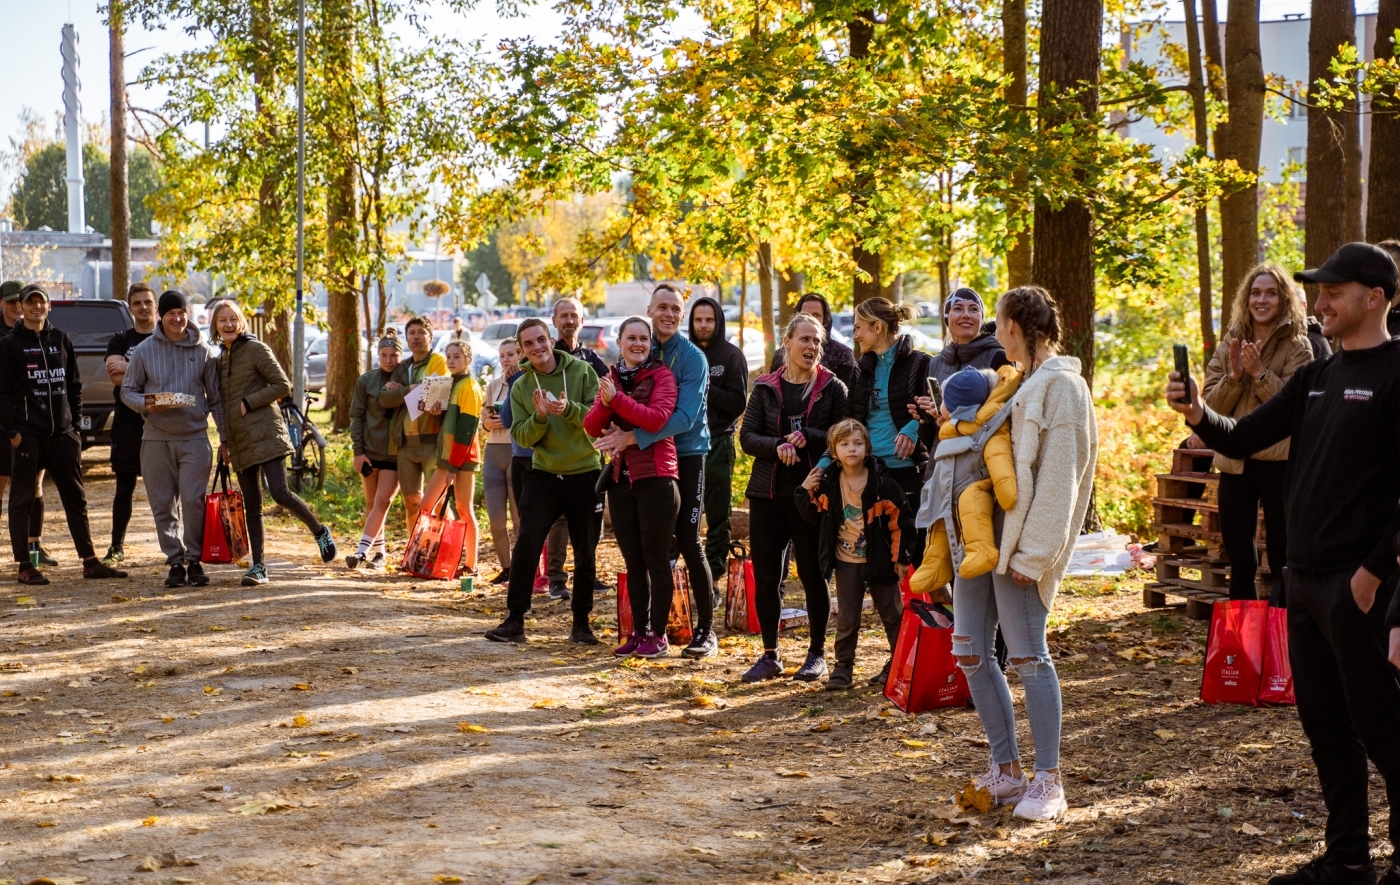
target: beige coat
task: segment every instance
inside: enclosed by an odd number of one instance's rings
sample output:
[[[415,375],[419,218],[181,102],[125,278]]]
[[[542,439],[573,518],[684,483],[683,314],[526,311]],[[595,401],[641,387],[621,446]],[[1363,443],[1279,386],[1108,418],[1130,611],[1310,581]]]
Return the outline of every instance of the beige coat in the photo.
[[[1246,372],[1239,381],[1232,380],[1229,369],[1229,336],[1221,341],[1207,367],[1202,397],[1206,405],[1219,414],[1236,419],[1243,418],[1281,390],[1285,382],[1300,368],[1312,360],[1312,351],[1306,337],[1295,337],[1293,323],[1285,322],[1277,326],[1263,345],[1261,361],[1266,371],[1262,378],[1256,380]],[[1286,439],[1250,456],[1255,460],[1274,461],[1288,460],[1291,442]],[[1244,461],[1215,454],[1214,464],[1222,473],[1241,474],[1244,468]]]
[[[219,350],[219,379],[227,428],[226,441],[229,445],[234,469],[239,471],[288,456],[293,451],[288,431],[277,403],[291,392],[290,383],[270,348],[254,337],[245,335],[235,339],[232,349],[222,343]],[[247,404],[247,415],[241,413],[240,403]]]
[[[1047,610],[1051,608],[1058,586],[1066,572],[1091,499],[1098,447],[1098,435],[1090,390],[1080,374],[1080,360],[1059,355],[1046,361],[1025,378],[1011,404],[1012,447],[1016,473],[1017,503],[1004,517],[997,573],[1007,575],[1009,568],[1037,581],[1039,594]]]

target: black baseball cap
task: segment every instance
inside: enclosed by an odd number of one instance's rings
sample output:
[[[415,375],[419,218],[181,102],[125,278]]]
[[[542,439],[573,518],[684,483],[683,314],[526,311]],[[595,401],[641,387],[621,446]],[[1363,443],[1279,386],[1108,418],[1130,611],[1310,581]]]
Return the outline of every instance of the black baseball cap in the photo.
[[[17,301],[21,292],[24,288],[24,284],[18,280],[6,280],[0,286],[0,300],[9,301]]]
[[[41,286],[37,284],[31,284],[23,287],[14,299],[7,298],[6,300],[17,300],[21,302],[25,302],[36,295],[41,296],[46,303],[51,300],[46,290]]]
[[[1400,270],[1389,254],[1378,246],[1354,241],[1343,246],[1330,256],[1320,268],[1301,271],[1294,274],[1295,281],[1306,283],[1333,283],[1357,282],[1369,287],[1382,289],[1388,300],[1393,299],[1400,284]]]

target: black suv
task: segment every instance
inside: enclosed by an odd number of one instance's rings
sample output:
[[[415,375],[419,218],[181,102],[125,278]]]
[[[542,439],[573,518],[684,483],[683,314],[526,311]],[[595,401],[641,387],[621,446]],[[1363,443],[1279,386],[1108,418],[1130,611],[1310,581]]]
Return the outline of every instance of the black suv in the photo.
[[[83,448],[110,445],[110,434],[115,392],[105,369],[105,353],[113,335],[135,326],[125,302],[113,300],[55,300],[48,320],[53,326],[65,332],[71,340],[78,361],[82,388],[82,409],[77,421]]]

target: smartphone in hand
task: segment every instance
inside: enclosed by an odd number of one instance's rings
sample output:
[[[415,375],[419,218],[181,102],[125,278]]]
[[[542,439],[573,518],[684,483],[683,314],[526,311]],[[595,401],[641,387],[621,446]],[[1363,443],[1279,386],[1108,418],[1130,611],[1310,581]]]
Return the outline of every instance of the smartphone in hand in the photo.
[[[1189,348],[1183,344],[1174,344],[1173,348],[1175,368],[1180,380],[1185,386],[1186,393],[1184,398],[1177,401],[1187,405],[1194,405],[1194,399],[1191,392],[1189,356]]]
[[[933,399],[936,409],[942,406],[941,386],[936,378],[932,376],[927,376],[927,381],[929,396]]]

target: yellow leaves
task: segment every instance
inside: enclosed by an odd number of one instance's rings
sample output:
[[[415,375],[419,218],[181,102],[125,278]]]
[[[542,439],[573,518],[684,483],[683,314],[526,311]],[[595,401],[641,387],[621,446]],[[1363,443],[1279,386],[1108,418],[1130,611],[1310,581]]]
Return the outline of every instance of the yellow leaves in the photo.
[[[692,845],[687,848],[687,852],[694,854],[701,854],[709,856],[719,856],[720,852],[714,849],[705,847]]]
[[[308,683],[296,683],[291,687],[295,690],[302,691],[309,691],[313,690],[313,685]]]
[[[203,693],[208,696],[218,696],[222,694],[222,689],[211,685],[205,685],[203,688]]]
[[[749,840],[754,840],[763,838],[763,833],[759,831],[734,831],[731,835],[737,838]]]
[[[43,779],[50,782],[81,782],[85,777],[81,775],[64,773],[62,774],[48,774],[43,776]]]
[[[918,740],[905,738],[907,739],[901,739],[901,742],[904,746],[917,749],[921,748],[925,748],[929,746],[929,742]]]
[[[463,879],[461,877],[454,875],[440,874],[434,876],[434,881],[438,883],[444,883],[444,885],[456,885],[456,883],[462,883]]]
[[[148,672],[148,668],[143,664],[137,664],[132,670],[132,674],[138,676],[146,675]]]
[[[993,801],[990,791],[987,787],[978,787],[970,780],[957,792],[955,799],[958,805],[967,812],[987,813],[993,808]]]
[[[261,800],[248,802],[230,809],[230,813],[245,815],[263,815],[296,807],[295,803],[289,801],[274,799],[270,800]]]
[[[700,695],[690,700],[691,704],[698,707],[716,709],[726,709],[729,703],[725,700],[711,695]]]
[[[823,733],[831,731],[833,725],[829,722],[825,722],[812,726],[809,730],[810,732],[817,733]]]
[[[1248,836],[1262,836],[1266,834],[1266,831],[1248,823],[1243,823],[1240,829],[1241,833]]]
[[[926,751],[917,751],[911,752],[901,751],[897,751],[893,754],[898,758],[910,759],[931,758],[932,754]]]
[[[212,632],[224,632],[228,630],[228,628],[223,626],[217,625],[211,625],[208,629]]]
[[[114,603],[122,603],[130,601],[130,597],[128,597],[116,594],[111,595],[111,601]]]
[[[486,733],[487,731],[486,727],[465,722],[459,722],[457,727],[460,732],[465,733]]]
[[[340,672],[347,675],[355,675],[359,672],[357,667],[352,667],[348,666],[340,668]]]
[[[1191,654],[1180,657],[1175,660],[1175,663],[1179,665],[1197,665],[1201,664],[1203,659],[1201,655],[1197,654]]]
[[[291,727],[296,728],[304,728],[308,727],[313,723],[303,714],[298,714],[291,720]]]
[[[51,821],[41,821],[37,823],[37,827],[42,828],[48,828],[56,826],[55,822],[50,820]]]
[[[557,699],[551,698],[543,698],[533,703],[531,706],[536,709],[547,709],[556,707],[560,705],[560,703]]]
[[[158,821],[158,817],[154,815],[146,818],[141,821],[141,826],[146,827],[154,827]]]
[[[1160,729],[1153,732],[1157,737],[1163,741],[1171,741],[1175,740],[1176,736],[1175,732],[1164,729]]]
[[[35,598],[27,596],[18,596],[15,601],[15,604],[19,606],[34,606],[38,604]]]
[[[801,770],[778,769],[774,771],[778,776],[786,778],[807,778],[811,776],[808,772]]]

